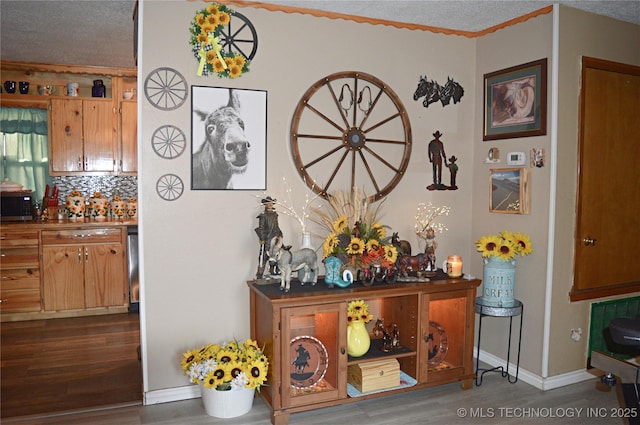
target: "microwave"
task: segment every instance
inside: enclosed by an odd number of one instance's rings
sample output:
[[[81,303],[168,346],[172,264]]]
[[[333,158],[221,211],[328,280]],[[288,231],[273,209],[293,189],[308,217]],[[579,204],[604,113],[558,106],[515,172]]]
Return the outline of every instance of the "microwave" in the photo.
[[[29,221],[33,220],[33,196],[32,191],[8,191],[4,192],[0,192],[0,221]]]

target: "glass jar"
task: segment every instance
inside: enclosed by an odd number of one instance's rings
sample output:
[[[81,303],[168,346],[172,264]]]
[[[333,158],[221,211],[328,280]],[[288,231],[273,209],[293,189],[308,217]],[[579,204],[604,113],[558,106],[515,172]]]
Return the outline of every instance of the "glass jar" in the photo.
[[[93,82],[92,93],[92,97],[99,97],[103,98],[106,97],[106,89],[103,83],[103,80],[94,80]]]

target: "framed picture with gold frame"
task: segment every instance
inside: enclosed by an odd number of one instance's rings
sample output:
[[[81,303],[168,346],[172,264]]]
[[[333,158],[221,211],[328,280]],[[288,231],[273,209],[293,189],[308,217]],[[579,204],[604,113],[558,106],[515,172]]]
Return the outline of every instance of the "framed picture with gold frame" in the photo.
[[[501,169],[490,169],[490,182],[489,211],[494,213],[517,214],[529,214],[530,210],[530,170],[527,168],[501,168]]]

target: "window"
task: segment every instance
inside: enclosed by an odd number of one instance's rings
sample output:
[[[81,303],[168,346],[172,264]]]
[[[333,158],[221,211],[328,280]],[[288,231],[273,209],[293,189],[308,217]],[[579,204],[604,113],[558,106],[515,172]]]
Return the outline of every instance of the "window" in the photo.
[[[0,107],[0,131],[2,146],[2,153],[1,174],[3,179],[7,178],[22,185],[25,190],[33,190],[35,199],[43,199],[46,185],[52,183],[49,175],[48,152],[48,132],[47,111],[42,109],[13,107]]]

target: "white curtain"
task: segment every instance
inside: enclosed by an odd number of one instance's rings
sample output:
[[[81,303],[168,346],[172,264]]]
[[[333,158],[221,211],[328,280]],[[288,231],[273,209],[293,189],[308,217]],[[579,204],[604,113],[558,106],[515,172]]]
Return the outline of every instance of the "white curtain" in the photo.
[[[49,175],[48,152],[48,144],[47,111],[42,109],[13,107],[0,107],[0,129],[2,140],[2,168],[1,176],[23,185],[25,190],[33,190],[35,200],[41,200],[44,195],[46,185],[52,183]]]

